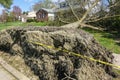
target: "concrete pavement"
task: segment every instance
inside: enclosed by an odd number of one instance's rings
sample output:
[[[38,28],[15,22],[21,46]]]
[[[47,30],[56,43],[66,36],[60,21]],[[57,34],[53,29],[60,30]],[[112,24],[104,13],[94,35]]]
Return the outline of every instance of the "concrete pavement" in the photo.
[[[114,58],[113,63],[119,66],[120,66],[120,54],[113,54]]]
[[[8,72],[0,65],[0,80],[18,80]]]
[[[0,56],[0,80],[30,80],[30,79],[20,72],[11,66],[12,65],[7,64],[7,62],[5,62]]]

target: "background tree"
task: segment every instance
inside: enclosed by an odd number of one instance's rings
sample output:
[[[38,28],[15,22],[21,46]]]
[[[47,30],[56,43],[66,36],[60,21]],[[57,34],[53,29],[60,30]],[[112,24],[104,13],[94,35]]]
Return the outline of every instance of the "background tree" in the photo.
[[[21,14],[25,15],[28,15],[28,11],[25,11]]]
[[[0,0],[0,4],[6,8],[10,8],[11,4],[12,4],[13,0]]]
[[[13,13],[14,12],[9,12],[8,19],[7,17],[7,22],[11,22],[15,21],[15,17]]]
[[[5,10],[2,10],[2,13],[1,18],[2,22],[7,22],[8,14],[8,13],[7,9],[3,9]]]
[[[55,7],[55,4],[51,1],[53,0],[43,0],[45,1],[40,1],[36,3],[32,6],[32,9],[35,11],[39,10],[41,8],[45,8],[50,9]]]
[[[20,7],[18,6],[13,6],[13,11],[12,11],[15,18],[17,21],[19,19],[22,13],[22,11]]]
[[[0,0],[0,5],[1,5],[6,8],[6,9],[3,10],[1,15],[0,16],[0,21],[2,22],[6,22],[8,17],[7,8],[8,10],[9,9],[13,1],[14,0]]]

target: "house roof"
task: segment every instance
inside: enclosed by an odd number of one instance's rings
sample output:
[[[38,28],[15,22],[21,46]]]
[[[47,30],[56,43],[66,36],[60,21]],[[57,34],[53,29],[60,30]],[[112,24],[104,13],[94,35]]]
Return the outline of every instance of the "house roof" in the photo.
[[[28,13],[27,17],[31,17],[29,18],[33,17],[36,17],[36,11],[32,11]]]
[[[42,8],[37,11],[42,10],[43,10],[49,13],[54,13],[56,11],[54,9],[50,9]]]

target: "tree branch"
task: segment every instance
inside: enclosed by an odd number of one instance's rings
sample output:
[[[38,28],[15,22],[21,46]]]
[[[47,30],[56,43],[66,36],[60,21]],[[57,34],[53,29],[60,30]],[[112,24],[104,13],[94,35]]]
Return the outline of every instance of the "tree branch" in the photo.
[[[105,19],[115,17],[120,17],[120,15],[116,15],[112,16],[107,16],[100,18],[90,21],[86,21],[89,23],[90,22],[95,22]]]
[[[67,1],[72,12],[74,16],[75,16],[78,21],[79,19],[79,17],[78,17],[73,9],[72,5],[69,3],[69,0],[64,0]]]
[[[100,0],[96,0],[92,6],[87,10],[83,16],[79,21],[81,24],[83,22],[86,17],[87,17],[88,13],[91,13],[89,12],[93,9],[92,8],[96,6],[99,1]]]

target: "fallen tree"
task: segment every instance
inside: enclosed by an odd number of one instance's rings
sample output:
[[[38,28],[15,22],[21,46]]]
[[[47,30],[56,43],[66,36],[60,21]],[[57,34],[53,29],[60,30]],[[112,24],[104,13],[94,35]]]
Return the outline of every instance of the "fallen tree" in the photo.
[[[81,28],[86,27],[99,30],[103,30],[107,29],[104,27],[109,27],[107,26],[101,25],[100,21],[101,22],[105,23],[104,22],[104,20],[110,19],[113,18],[111,19],[115,18],[120,17],[119,11],[117,10],[120,5],[120,3],[119,5],[120,1],[118,0],[113,0],[115,1],[110,0],[106,0],[106,2],[101,0],[84,0],[86,1],[78,0],[65,0],[66,2],[66,4],[70,5],[66,7],[66,9],[63,8],[63,11],[59,10],[58,9],[58,13],[57,17],[60,22],[65,23],[68,25],[64,25],[61,27],[74,28]],[[81,10],[80,14],[77,14],[80,12],[76,10],[75,6],[79,8],[76,9]],[[72,11],[67,14],[66,10],[67,11],[69,11],[67,10]],[[64,16],[63,12],[64,12],[66,16]],[[76,3],[77,1],[77,6],[75,5]],[[70,22],[72,21],[73,23]],[[72,19],[71,17],[72,15]],[[77,19],[74,19],[75,18]],[[95,26],[96,25],[98,26]]]

